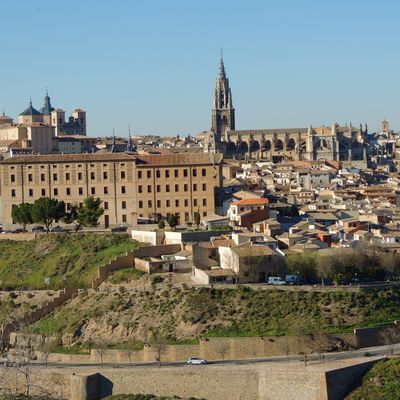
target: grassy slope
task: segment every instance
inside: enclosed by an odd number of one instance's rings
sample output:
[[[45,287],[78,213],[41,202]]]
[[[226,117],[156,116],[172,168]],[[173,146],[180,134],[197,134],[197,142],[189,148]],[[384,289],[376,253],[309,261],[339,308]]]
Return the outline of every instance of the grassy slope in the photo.
[[[6,240],[0,240],[0,279],[2,287],[16,288],[18,287],[45,288],[44,277],[50,277],[50,288],[57,288],[65,286],[87,286],[96,274],[97,268],[109,262],[112,258],[136,247],[136,245],[127,235],[113,234],[100,235],[91,233],[85,234],[56,234],[42,235],[35,241],[18,242]]]
[[[308,326],[314,333],[322,330],[326,332],[350,332],[354,327],[367,326],[374,326],[400,318],[399,304],[400,300],[400,290],[352,293],[340,291],[327,293],[317,292],[299,292],[272,290],[251,290],[246,288],[228,289],[213,289],[207,288],[184,290],[166,287],[161,290],[155,291],[83,293],[45,319],[34,324],[30,328],[33,332],[54,333],[74,333],[80,328],[83,342],[92,335],[99,335],[112,344],[129,339],[140,341],[145,340],[144,333],[146,329],[158,329],[171,340],[190,339],[200,334],[208,336],[257,336],[308,333],[296,331]]]
[[[400,399],[400,359],[391,359],[393,360],[383,361],[374,365],[364,378],[362,385],[347,397],[348,400],[373,400],[377,399],[382,400],[396,400]]]

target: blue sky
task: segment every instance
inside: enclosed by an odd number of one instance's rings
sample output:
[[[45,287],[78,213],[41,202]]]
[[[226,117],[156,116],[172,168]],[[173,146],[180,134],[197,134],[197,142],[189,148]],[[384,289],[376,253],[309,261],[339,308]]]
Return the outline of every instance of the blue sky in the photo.
[[[35,107],[40,109],[47,86],[54,106],[65,109],[68,115],[76,106],[88,111],[88,133],[93,136],[111,134],[113,127],[118,135],[126,136],[129,124],[134,134],[152,133],[164,135],[195,134],[210,127],[210,111],[221,45],[232,90],[238,129],[273,128],[315,126],[337,122],[368,123],[370,131],[376,130],[384,116],[390,121],[392,129],[400,129],[400,74],[399,29],[400,1],[340,0],[332,1],[318,0],[243,1],[145,0],[84,0],[2,0],[0,31],[2,47],[0,62],[2,81],[0,92],[0,108],[15,118],[26,106],[31,95]]]

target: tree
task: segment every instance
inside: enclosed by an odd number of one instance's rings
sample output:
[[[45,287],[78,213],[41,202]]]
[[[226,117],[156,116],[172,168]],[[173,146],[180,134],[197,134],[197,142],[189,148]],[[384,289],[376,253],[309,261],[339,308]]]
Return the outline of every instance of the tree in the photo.
[[[220,340],[216,347],[217,354],[218,353],[221,357],[223,362],[225,361],[225,357],[229,349],[227,343],[226,345],[225,339],[221,339],[223,340]]]
[[[42,352],[43,354],[44,359],[45,363],[45,367],[47,368],[49,355],[55,350],[57,346],[57,342],[51,337],[47,335],[43,335],[41,338],[38,350]]]
[[[199,228],[201,220],[200,213],[200,212],[198,211],[194,213],[194,222],[197,228],[198,230]]]
[[[26,226],[32,223],[33,222],[32,215],[32,205],[28,203],[21,203],[21,204],[14,207],[13,206],[11,214],[14,222],[22,225],[24,232],[26,232]]]
[[[167,221],[170,227],[174,230],[177,224],[177,222],[175,214],[171,213],[167,215]]]
[[[80,224],[78,222],[79,212],[80,210],[78,206],[79,205],[73,204],[70,209],[70,210],[66,212],[62,220],[65,224],[71,224],[76,223],[75,225],[75,229],[76,233],[80,228]]]
[[[159,331],[155,331],[152,335],[150,342],[150,346],[154,349],[157,355],[157,360],[159,363],[159,367],[161,367],[161,358],[164,353],[166,349],[167,344],[167,340]]]
[[[304,251],[303,253],[299,254],[289,255],[286,259],[286,263],[287,269],[290,274],[294,274],[306,280],[314,278],[316,275],[316,253],[308,251]]]
[[[96,353],[99,355],[100,359],[101,366],[103,366],[103,358],[106,352],[108,347],[107,343],[100,339],[98,340],[97,340],[93,343],[93,347]]]
[[[51,226],[54,221],[58,222],[58,221],[64,217],[65,213],[65,205],[64,201],[59,201],[56,199],[52,199],[48,197],[41,197],[34,202],[32,206],[32,216],[33,222],[37,223],[41,223],[45,225],[47,234]]]
[[[163,219],[160,219],[158,222],[158,228],[162,230],[165,228],[165,223]]]
[[[132,357],[135,353],[137,350],[137,343],[136,343],[133,341],[127,341],[123,343],[122,342],[121,349],[127,357],[131,366],[132,363]]]
[[[77,221],[80,226],[91,227],[96,227],[99,223],[99,218],[104,214],[104,209],[100,205],[102,201],[98,198],[95,199],[93,196],[88,196],[84,201],[83,207],[79,209],[78,218],[77,216]]]

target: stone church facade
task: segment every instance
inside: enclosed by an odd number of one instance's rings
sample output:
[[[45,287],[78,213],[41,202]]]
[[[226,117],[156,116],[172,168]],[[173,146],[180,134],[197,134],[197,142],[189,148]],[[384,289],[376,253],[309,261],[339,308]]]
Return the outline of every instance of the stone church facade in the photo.
[[[235,130],[235,110],[233,106],[232,95],[222,58],[221,58],[214,94],[211,127],[205,139],[204,148],[206,152],[223,153],[225,157],[241,159],[256,159],[270,161],[277,163],[288,161],[311,160],[333,160],[356,164],[363,164],[367,162],[367,126],[363,129],[362,125],[355,127],[350,124],[345,126],[340,126],[336,123],[329,126],[299,128],[279,129]]]

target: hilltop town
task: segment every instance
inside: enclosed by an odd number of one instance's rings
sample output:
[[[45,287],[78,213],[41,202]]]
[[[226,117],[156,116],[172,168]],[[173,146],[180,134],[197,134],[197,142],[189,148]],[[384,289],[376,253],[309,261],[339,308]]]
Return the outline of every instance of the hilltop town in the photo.
[[[53,107],[47,92],[40,111],[31,104],[15,119],[4,114],[0,118],[0,266],[2,345],[4,360],[0,381],[8,391],[27,391],[41,397],[50,385],[60,398],[78,400],[104,398],[107,394],[152,393],[167,396],[244,399],[268,398],[267,378],[277,381],[276,399],[344,398],[372,365],[395,355],[400,338],[398,305],[400,293],[400,133],[391,130],[385,118],[378,132],[369,132],[367,124],[337,123],[296,128],[235,129],[235,113],[229,81],[221,55],[215,86],[210,128],[194,136],[165,137],[153,135],[139,135],[95,137],[86,122],[86,112],[77,107],[67,121],[63,109]],[[295,381],[304,383],[299,394],[284,383],[283,362]],[[209,363],[198,368],[201,386],[183,363]],[[112,370],[116,367],[135,368],[135,385],[123,370]],[[332,381],[341,377],[343,367],[348,372],[340,389]],[[21,384],[9,377],[16,371],[26,380]],[[277,363],[267,374],[263,362]],[[48,365],[62,369],[44,373]],[[311,374],[305,379],[302,374],[307,366]],[[160,381],[151,380],[146,368]],[[38,378],[37,389],[29,382]],[[326,362],[323,373],[317,367]]]

